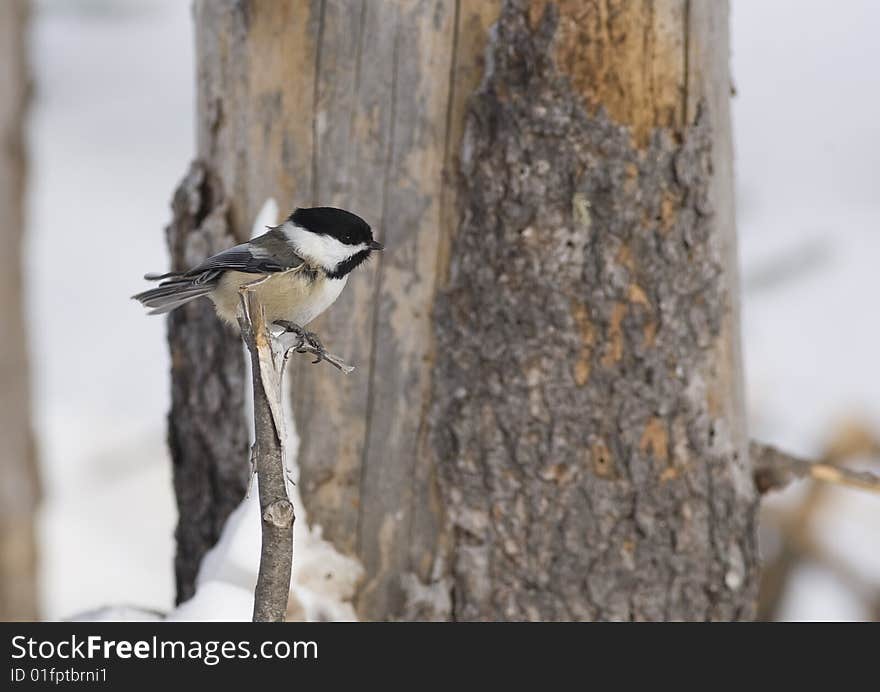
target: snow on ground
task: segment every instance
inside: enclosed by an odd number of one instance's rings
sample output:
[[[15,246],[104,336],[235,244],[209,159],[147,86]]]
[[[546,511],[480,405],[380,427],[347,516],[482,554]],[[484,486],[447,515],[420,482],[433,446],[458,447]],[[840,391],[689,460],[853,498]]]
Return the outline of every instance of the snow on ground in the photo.
[[[168,620],[224,620],[243,621],[250,620],[253,612],[253,593],[256,584],[261,542],[259,504],[255,489],[231,516],[217,545],[206,557],[198,574],[196,595],[169,614]],[[350,601],[363,570],[357,561],[342,555],[321,537],[320,530],[309,529],[298,491],[293,487],[292,498],[295,508],[295,573],[289,608],[290,618],[311,621],[340,621],[357,619]]]
[[[169,217],[168,204],[173,186],[185,171],[193,150],[193,75],[188,3],[172,0],[145,2],[40,2],[35,13],[31,49],[36,84],[29,141],[32,164],[26,253],[36,429],[46,488],[41,524],[43,612],[50,619],[111,603],[129,603],[165,611],[173,601],[172,537],[176,516],[170,490],[170,469],[164,445],[164,412],[168,408],[167,359],[163,321],[147,318],[129,296],[142,287],[141,274],[167,266],[162,230]]]
[[[173,528],[176,520],[163,432],[168,403],[167,362],[163,321],[149,318],[127,297],[142,288],[141,273],[166,267],[163,233],[171,193],[193,153],[193,70],[189,3],[179,0],[41,0],[35,14],[31,45],[37,86],[30,130],[31,172],[27,256],[35,418],[46,489],[41,525],[43,615],[55,619],[117,603],[168,613],[173,603]],[[753,435],[808,455],[817,452],[839,418],[856,417],[880,429],[880,388],[875,361],[880,345],[875,267],[880,251],[880,79],[879,4],[870,0],[850,0],[832,8],[825,2],[734,0],[732,17],[739,225],[744,287],[743,330],[751,424]],[[258,516],[253,503],[243,505],[202,574],[197,599],[176,610],[173,617],[248,618],[258,546]],[[316,529],[308,530],[298,510],[296,614],[345,619],[353,615],[344,603],[358,568],[335,554]],[[880,501],[875,496],[836,490],[820,517],[821,540],[865,577],[880,580],[875,537],[880,524]],[[833,575],[812,567],[799,572],[783,606],[784,618],[857,619],[866,616]],[[102,614],[116,619],[137,613],[115,609]]]

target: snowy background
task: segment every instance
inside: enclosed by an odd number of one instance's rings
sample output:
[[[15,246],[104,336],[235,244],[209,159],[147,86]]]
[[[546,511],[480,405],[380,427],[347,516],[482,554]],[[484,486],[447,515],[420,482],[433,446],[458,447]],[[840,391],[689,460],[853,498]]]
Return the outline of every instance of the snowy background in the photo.
[[[193,155],[193,58],[189,3],[184,0],[40,0],[30,40],[36,88],[29,133],[31,164],[26,255],[33,369],[34,415],[46,491],[40,522],[42,561],[41,591],[44,617],[61,618],[109,604],[126,604],[166,612],[173,604],[173,531],[176,520],[163,427],[168,406],[167,358],[163,320],[147,319],[128,296],[142,288],[141,273],[167,266],[162,230],[169,219],[169,197]],[[738,221],[743,282],[743,333],[752,436],[806,455],[818,455],[843,426],[880,431],[880,379],[875,361],[880,351],[876,267],[880,252],[880,41],[880,3],[869,0],[822,1],[734,0],[732,18],[735,144],[737,153]],[[852,588],[855,581],[876,596],[880,591],[880,497],[833,488],[812,518],[822,550],[832,554],[836,569],[815,562],[799,568],[776,616],[786,619],[865,619],[872,615]],[[339,602],[349,594],[354,570],[302,522],[298,510],[298,603],[306,614],[351,615]],[[240,508],[236,530],[226,537],[204,593],[226,606],[216,618],[250,617],[247,586],[224,572],[230,561],[246,567],[256,564],[254,504]],[[798,505],[806,490],[800,486],[771,499],[765,512],[766,524]],[[309,574],[330,563],[338,580],[334,588],[314,587]],[[765,549],[770,555],[779,536],[764,530]],[[313,546],[311,564],[301,547]]]

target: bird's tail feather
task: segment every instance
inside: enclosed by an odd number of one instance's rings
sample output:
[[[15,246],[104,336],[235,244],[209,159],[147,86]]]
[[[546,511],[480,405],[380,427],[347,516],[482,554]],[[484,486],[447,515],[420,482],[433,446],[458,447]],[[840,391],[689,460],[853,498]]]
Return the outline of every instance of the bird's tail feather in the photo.
[[[164,314],[190,301],[213,292],[214,284],[196,284],[190,280],[169,280],[157,287],[132,296],[146,307],[151,308],[149,314]]]
[[[184,273],[171,271],[173,272],[169,272],[160,274],[152,273],[148,273],[144,275],[144,279],[150,281],[157,281],[161,280],[181,277]]]

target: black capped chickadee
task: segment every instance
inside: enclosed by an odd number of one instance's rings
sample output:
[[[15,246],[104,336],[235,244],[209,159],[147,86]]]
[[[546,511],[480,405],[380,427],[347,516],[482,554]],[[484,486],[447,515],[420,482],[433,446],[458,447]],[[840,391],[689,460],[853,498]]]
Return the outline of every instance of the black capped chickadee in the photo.
[[[145,275],[146,280],[162,281],[159,286],[132,297],[151,309],[150,314],[164,314],[198,297],[207,296],[214,302],[217,314],[226,322],[235,327],[239,310],[239,287],[265,277],[254,289],[265,311],[268,324],[280,323],[301,328],[325,311],[339,296],[347,281],[349,273],[368,258],[372,252],[382,250],[383,246],[374,240],[370,226],[358,216],[345,210],[329,207],[297,208],[287,220],[248,242],[218,253],[188,271]]]

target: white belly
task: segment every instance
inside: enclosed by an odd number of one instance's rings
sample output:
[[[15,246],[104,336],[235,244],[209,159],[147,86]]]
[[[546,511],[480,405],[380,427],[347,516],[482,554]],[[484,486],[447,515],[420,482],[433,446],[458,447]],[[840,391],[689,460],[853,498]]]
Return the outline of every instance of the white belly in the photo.
[[[271,323],[278,320],[287,320],[304,327],[334,303],[347,283],[348,275],[338,279],[331,279],[321,276],[311,281],[304,275],[295,271],[275,274],[255,288],[266,315],[267,322]],[[224,274],[212,296],[219,316],[229,323],[237,326],[237,315],[239,308],[238,290],[240,286],[259,278],[257,275],[231,271]]]
[[[300,325],[304,326],[320,315],[336,301],[347,282],[348,276],[337,279],[322,278],[317,280],[307,298],[298,303],[295,307],[291,305],[279,305],[279,312],[283,313],[287,311],[288,316],[275,319],[286,319]]]

